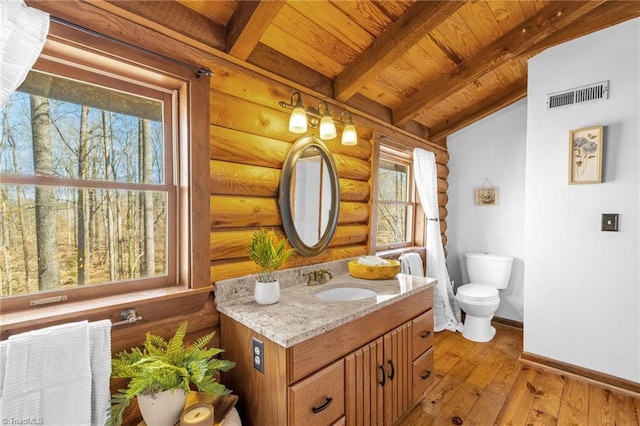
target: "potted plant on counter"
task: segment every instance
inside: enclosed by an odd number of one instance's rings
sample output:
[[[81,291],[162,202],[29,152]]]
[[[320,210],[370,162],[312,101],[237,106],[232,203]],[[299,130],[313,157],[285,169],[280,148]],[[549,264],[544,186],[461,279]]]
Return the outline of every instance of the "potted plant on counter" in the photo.
[[[123,412],[133,398],[137,397],[139,408],[147,426],[175,425],[179,420],[191,385],[201,392],[217,395],[228,395],[231,391],[217,381],[218,372],[225,372],[234,367],[235,362],[213,358],[224,350],[206,347],[213,337],[214,332],[198,339],[191,345],[184,344],[187,326],[185,321],[178,328],[173,337],[168,341],[161,337],[148,333],[141,349],[137,347],[118,353],[112,360],[112,378],[129,378],[127,389],[120,389],[112,398],[111,417],[107,425],[121,425]]]
[[[276,278],[276,271],[296,252],[292,249],[287,247],[286,239],[278,240],[274,232],[261,227],[260,229],[254,232],[251,240],[247,247],[248,254],[250,259],[255,262],[258,268],[258,278],[255,285],[254,297],[257,303],[262,304],[271,304],[276,303],[279,299],[280,292],[279,282]]]

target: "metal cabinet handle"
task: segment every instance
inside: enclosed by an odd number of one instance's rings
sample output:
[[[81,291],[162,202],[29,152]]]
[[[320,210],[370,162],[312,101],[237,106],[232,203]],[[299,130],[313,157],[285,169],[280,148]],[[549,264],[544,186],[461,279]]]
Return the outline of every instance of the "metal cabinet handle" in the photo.
[[[394,362],[390,359],[388,362],[391,368],[390,374],[389,375],[389,379],[392,380],[394,379],[395,373],[395,369],[393,363]]]
[[[312,407],[312,411],[315,415],[316,414],[324,410],[332,403],[333,399],[332,397],[327,397],[324,403],[318,407]]]
[[[420,336],[421,338],[425,339],[429,337],[431,333],[431,331],[427,331],[423,332]]]
[[[382,386],[384,386],[386,381],[386,375],[383,364],[378,368],[380,369],[382,378],[381,381],[377,382]]]
[[[421,378],[424,380],[428,379],[429,378],[431,374],[431,370],[427,370],[422,376],[421,374]]]

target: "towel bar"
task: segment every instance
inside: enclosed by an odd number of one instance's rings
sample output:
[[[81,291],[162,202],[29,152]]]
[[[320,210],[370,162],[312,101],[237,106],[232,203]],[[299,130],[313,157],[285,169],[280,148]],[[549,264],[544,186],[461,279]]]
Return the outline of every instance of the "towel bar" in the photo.
[[[138,315],[137,310],[133,308],[129,308],[122,311],[120,315],[122,321],[112,323],[112,327],[130,324],[143,320],[143,317]]]

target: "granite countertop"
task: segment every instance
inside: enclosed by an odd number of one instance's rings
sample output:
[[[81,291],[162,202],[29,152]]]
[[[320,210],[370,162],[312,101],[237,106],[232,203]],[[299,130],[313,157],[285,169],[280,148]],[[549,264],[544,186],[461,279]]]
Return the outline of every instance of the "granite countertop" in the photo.
[[[279,302],[272,305],[260,305],[255,302],[252,294],[217,302],[217,310],[282,346],[287,348],[377,310],[431,287],[436,283],[434,279],[401,274],[390,280],[367,280],[354,278],[348,273],[337,275],[326,283],[314,286],[298,285],[281,288]],[[318,292],[328,289],[345,286],[365,288],[374,290],[379,294],[361,300],[336,302],[324,301],[314,296]]]

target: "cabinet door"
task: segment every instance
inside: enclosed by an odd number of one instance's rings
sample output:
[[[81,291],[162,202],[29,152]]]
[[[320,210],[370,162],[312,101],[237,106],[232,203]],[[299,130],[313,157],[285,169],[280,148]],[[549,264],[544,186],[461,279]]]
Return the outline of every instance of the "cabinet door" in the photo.
[[[383,389],[382,384],[386,382],[386,375],[383,364],[383,339],[380,338],[345,357],[345,418],[347,426],[356,426],[383,425]]]
[[[412,361],[411,326],[407,323],[386,334],[383,338],[384,350],[384,365],[387,377],[387,382],[384,387],[385,411],[385,425],[391,425],[403,415],[406,410],[410,408],[413,400],[413,395],[411,387]]]

